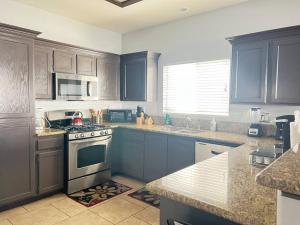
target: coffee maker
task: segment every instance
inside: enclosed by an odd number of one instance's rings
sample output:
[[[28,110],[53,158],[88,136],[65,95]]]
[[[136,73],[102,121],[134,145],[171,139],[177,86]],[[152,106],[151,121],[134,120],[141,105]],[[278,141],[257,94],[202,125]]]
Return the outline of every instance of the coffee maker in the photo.
[[[285,115],[277,117],[276,118],[276,125],[277,129],[276,130],[276,134],[275,138],[278,140],[281,140],[283,145],[283,150],[285,151],[289,149],[290,149],[290,123],[295,121],[295,116],[293,115]]]

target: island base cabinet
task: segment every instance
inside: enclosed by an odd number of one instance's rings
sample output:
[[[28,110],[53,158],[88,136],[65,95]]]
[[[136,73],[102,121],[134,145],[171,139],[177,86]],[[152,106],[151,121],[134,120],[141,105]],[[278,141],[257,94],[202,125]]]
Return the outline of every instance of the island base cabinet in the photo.
[[[225,219],[198,209],[192,207],[166,198],[161,198],[160,205],[160,225],[216,225],[240,225]]]
[[[53,151],[45,152],[38,154],[38,194],[42,194],[62,189],[63,187],[63,151],[57,150]]]
[[[299,225],[300,217],[300,213],[299,215],[300,209],[300,196],[297,196],[285,193],[278,191],[277,198],[277,225]]]

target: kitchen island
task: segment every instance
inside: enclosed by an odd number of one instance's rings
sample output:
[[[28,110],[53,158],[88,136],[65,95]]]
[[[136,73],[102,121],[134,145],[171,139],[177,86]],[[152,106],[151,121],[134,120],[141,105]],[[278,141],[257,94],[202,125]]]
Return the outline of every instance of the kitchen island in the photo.
[[[218,221],[223,220],[222,224],[266,225],[276,225],[276,190],[259,185],[255,180],[256,175],[263,169],[249,165],[249,153],[255,149],[254,143],[260,146],[272,145],[276,141],[271,138],[261,138],[259,139],[245,138],[246,143],[230,151],[191,166],[162,178],[148,184],[146,188],[162,197],[161,210],[161,225],[167,225],[166,219],[174,219],[180,222],[190,224],[210,224],[210,221]],[[218,132],[209,135],[218,139]],[[232,137],[229,141],[234,141],[234,134],[227,134]],[[226,136],[224,133],[220,136]],[[170,213],[171,207],[173,211]]]

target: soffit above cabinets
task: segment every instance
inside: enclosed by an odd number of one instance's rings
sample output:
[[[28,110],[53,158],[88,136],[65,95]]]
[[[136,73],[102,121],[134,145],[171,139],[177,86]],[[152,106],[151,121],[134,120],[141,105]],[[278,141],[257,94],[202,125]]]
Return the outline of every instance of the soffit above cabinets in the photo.
[[[20,0],[14,0],[49,12],[70,18],[74,20],[106,29],[121,33],[125,33],[165,23],[203,13],[242,3],[249,0],[87,0]],[[112,4],[113,1],[116,4]]]

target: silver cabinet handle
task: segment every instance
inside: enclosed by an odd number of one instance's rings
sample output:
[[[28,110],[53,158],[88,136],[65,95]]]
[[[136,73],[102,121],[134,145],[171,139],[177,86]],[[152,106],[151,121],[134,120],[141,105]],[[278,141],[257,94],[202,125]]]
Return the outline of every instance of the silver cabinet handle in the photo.
[[[127,70],[126,65],[125,63],[124,68],[124,72],[125,70],[124,77],[124,97],[127,98],[127,75],[126,68]]]

